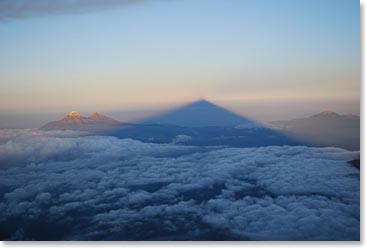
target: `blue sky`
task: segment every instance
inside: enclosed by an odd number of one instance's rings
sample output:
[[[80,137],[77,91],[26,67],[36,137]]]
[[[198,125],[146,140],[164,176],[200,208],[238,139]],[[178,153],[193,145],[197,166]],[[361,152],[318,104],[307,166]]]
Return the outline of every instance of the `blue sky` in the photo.
[[[293,105],[283,115],[292,115],[299,110],[305,114],[333,105],[337,111],[359,113],[360,69],[360,47],[359,0],[267,0],[263,1],[247,0],[186,0],[138,1],[127,5],[122,1],[107,1],[103,4],[93,6],[96,1],[75,1],[75,9],[60,5],[52,7],[52,1],[43,0],[33,5],[34,0],[20,11],[13,8],[11,1],[5,0],[0,13],[0,113],[83,110],[87,111],[128,109],[175,104],[203,98],[222,104],[239,112],[256,113],[262,110],[265,119],[270,114],[260,108],[266,102],[270,106]],[[48,2],[47,8],[41,4]],[[244,106],[252,106],[250,110]]]

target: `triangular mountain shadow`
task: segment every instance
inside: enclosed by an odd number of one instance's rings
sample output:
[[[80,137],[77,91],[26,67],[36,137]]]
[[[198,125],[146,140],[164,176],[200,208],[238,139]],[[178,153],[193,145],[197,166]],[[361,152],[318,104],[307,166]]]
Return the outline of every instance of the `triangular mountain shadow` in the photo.
[[[129,124],[121,125],[117,128],[111,129],[104,132],[103,135],[110,135],[122,138],[129,138],[145,142],[158,143],[170,143],[200,146],[217,146],[240,147],[253,147],[279,145],[300,145],[301,143],[275,130],[265,127],[260,124],[245,117],[243,117],[216,105],[205,100],[201,100],[184,106],[157,116],[143,120],[138,124]]]
[[[175,125],[185,127],[207,127],[212,126],[230,127],[234,127],[238,125],[251,125],[249,124],[257,125],[256,122],[244,117],[234,113],[224,108],[214,104],[205,100],[200,100],[167,112],[157,116],[147,119],[139,122],[141,123],[148,124]]]

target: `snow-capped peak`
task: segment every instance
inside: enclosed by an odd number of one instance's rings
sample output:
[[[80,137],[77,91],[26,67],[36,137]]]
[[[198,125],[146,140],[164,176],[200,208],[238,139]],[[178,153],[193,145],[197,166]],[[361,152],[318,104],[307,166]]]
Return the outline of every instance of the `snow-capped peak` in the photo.
[[[77,118],[82,116],[76,111],[71,111],[67,116],[67,117],[72,118]]]
[[[80,115],[77,111],[72,111],[61,120],[53,121],[48,123],[40,128],[43,130],[75,130],[90,131],[94,131],[98,130],[98,131],[110,128],[115,126],[121,124],[120,122],[108,117],[102,115],[96,112],[95,112],[90,116],[88,117]]]

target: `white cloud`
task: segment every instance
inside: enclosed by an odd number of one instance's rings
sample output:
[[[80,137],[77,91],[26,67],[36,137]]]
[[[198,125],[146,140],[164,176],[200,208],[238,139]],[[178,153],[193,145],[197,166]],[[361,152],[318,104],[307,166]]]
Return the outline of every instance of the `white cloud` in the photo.
[[[345,162],[357,157],[357,153],[335,148],[313,148],[297,146],[246,148],[219,148],[213,151],[204,151],[199,148],[187,146],[149,144],[127,139],[93,136],[77,137],[60,135],[56,137],[40,133],[36,135],[20,134],[0,145],[3,162],[18,158],[19,166],[8,166],[0,171],[0,226],[5,238],[28,239],[138,240],[145,239],[230,239],[255,240],[359,240],[359,171]],[[33,231],[41,226],[45,233],[38,233]]]
[[[115,137],[93,136],[87,136],[86,132],[64,131],[42,131],[29,129],[23,130],[0,130],[0,136],[2,141],[0,144],[0,157],[1,167],[6,168],[14,165],[35,162],[35,163],[48,161],[71,160],[78,158],[83,158],[93,156],[96,152],[110,160],[128,156],[145,155],[151,154],[156,155],[179,153],[183,153],[198,149],[194,147],[184,146],[158,145],[147,143],[143,143],[129,139],[120,139]]]
[[[188,135],[184,135],[183,134],[179,135],[176,135],[175,139],[173,139],[172,143],[177,144],[182,144],[188,142],[192,140],[192,137]]]

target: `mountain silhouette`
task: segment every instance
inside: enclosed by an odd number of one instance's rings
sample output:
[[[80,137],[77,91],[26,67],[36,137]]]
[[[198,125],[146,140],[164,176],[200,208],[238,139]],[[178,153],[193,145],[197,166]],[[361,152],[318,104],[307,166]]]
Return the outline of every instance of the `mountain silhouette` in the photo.
[[[332,111],[323,111],[323,112],[304,118],[270,122],[273,126],[286,135],[301,141],[306,145],[315,146],[333,146],[351,150],[360,150],[360,120],[359,116],[351,115],[341,115]]]
[[[142,123],[149,124],[155,124],[174,125],[186,127],[207,127],[212,126],[233,127],[239,125],[252,125],[257,126],[256,122],[234,113],[226,109],[212,103],[206,100],[200,100],[167,112],[162,114],[142,121]]]
[[[91,116],[87,117],[81,116],[77,111],[72,111],[61,120],[53,121],[46,124],[39,129],[44,130],[70,130],[93,131],[100,131],[105,129],[114,127],[121,124],[121,123],[113,119],[100,114],[95,111]]]

